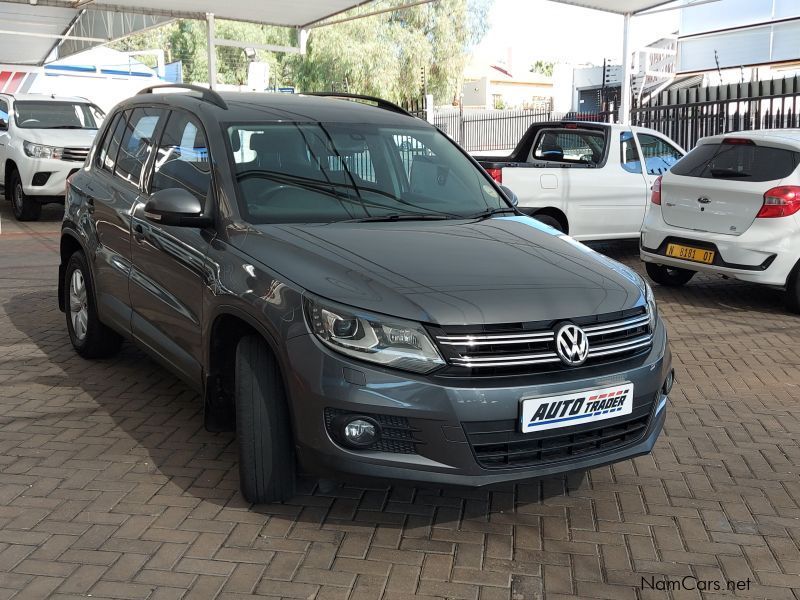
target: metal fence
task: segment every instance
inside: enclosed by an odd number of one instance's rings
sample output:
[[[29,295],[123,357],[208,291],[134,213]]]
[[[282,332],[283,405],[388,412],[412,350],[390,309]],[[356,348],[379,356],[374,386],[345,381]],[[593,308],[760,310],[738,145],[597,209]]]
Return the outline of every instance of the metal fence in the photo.
[[[470,152],[480,151],[509,150],[514,148],[531,124],[535,123],[566,119],[607,121],[610,116],[606,113],[557,113],[551,110],[471,110],[463,111],[457,108],[441,110],[434,112],[433,124]]]
[[[672,90],[650,99],[648,106],[634,107],[631,113],[632,124],[653,128],[668,136],[687,149],[691,149],[701,137],[736,131],[796,127],[800,126],[798,111],[800,100],[800,76],[785,79],[743,83],[712,87]]]

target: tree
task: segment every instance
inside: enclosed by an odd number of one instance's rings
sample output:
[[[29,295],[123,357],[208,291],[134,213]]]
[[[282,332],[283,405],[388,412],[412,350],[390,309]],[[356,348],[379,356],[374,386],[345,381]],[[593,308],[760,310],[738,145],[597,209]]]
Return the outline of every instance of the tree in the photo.
[[[468,59],[470,48],[481,40],[488,27],[487,15],[493,0],[439,0],[433,3],[312,29],[305,55],[257,51],[257,60],[269,62],[274,84],[295,86],[304,91],[334,90],[375,95],[401,103],[421,96],[420,73],[424,71],[428,92],[433,94],[436,102],[449,102],[459,94],[465,65]],[[112,45],[121,50],[164,48],[168,61],[182,60],[184,81],[207,81],[207,42],[204,22],[180,20],[136,35]],[[217,20],[217,37],[257,44],[296,45],[296,34],[293,29]],[[218,80],[223,83],[246,84],[248,60],[241,48],[217,46]],[[348,12],[348,17],[394,6],[393,0],[378,0]]]
[[[542,74],[546,76],[553,76],[554,63],[541,60],[537,60],[530,68],[530,72],[538,73]]]

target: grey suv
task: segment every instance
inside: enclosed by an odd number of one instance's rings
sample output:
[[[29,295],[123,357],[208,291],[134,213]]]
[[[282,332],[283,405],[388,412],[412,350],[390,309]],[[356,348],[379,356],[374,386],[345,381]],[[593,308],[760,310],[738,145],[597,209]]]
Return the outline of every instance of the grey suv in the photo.
[[[382,99],[222,93],[196,88],[163,95],[150,88],[115,108],[104,124],[83,168],[70,179],[61,239],[60,302],[73,346],[82,357],[106,357],[118,349],[123,337],[133,340],[203,394],[207,428],[237,430],[242,493],[252,503],[286,499],[293,493],[296,470],[332,478],[362,476],[468,486],[517,481],[565,471],[583,470],[650,452],[662,427],[673,375],[666,333],[649,286],[634,272],[515,210],[512,192],[498,186],[468,155],[438,130]]]

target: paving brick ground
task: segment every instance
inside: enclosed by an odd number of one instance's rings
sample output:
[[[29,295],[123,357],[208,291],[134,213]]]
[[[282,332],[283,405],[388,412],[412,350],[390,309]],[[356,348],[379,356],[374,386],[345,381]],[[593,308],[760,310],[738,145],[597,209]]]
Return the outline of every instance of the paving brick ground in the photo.
[[[129,344],[113,361],[86,362],[72,353],[55,297],[59,207],[47,208],[42,222],[23,226],[12,221],[7,203],[0,204],[0,600],[47,598],[205,599],[243,600],[257,596],[328,600],[447,598],[470,600],[532,600],[540,598],[722,598],[728,581],[751,581],[740,597],[779,599],[800,598],[800,459],[798,405],[800,401],[800,318],[784,313],[779,292],[701,276],[682,290],[656,289],[671,337],[679,383],[672,394],[666,428],[651,456],[592,471],[587,478],[559,478],[491,491],[340,487],[326,494],[307,481],[290,504],[250,508],[239,497],[233,435],[204,432],[197,396]],[[634,244],[609,244],[600,249],[638,268]],[[710,589],[662,591],[669,584]],[[642,588],[642,578],[660,589]]]

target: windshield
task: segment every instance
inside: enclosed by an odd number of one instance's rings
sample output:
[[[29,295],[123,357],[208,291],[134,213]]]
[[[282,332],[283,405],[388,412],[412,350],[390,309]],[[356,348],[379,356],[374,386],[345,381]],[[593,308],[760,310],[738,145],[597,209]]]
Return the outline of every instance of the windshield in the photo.
[[[236,171],[240,206],[244,218],[252,223],[323,223],[364,219],[453,218],[471,217],[493,210],[510,209],[485,176],[443,135],[430,127],[396,127],[365,124],[287,123],[234,124],[228,128]]]
[[[14,106],[16,114],[15,118],[16,126],[25,129],[87,129],[96,130],[101,123],[104,115],[100,109],[94,105],[87,103],[59,102],[48,101],[17,101]]]

